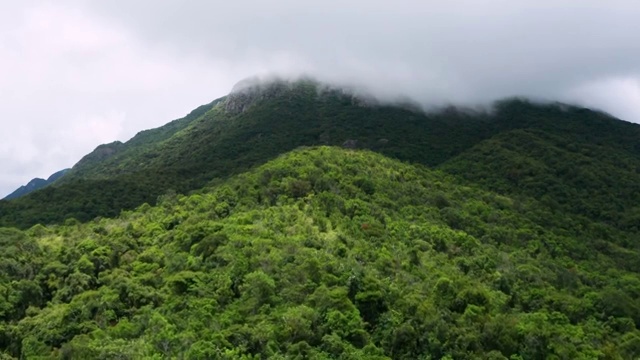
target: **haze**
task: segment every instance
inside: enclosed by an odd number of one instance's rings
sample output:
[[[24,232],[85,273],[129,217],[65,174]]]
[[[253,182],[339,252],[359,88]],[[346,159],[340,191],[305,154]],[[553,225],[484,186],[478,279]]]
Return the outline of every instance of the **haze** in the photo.
[[[34,177],[44,177],[73,164],[99,144],[129,138],[142,129],[156,127],[188,113],[193,108],[226,94],[238,80],[254,75],[277,74],[292,76],[304,73],[332,83],[359,86],[382,98],[409,97],[426,106],[448,104],[477,105],[508,96],[526,96],[541,100],[560,100],[599,109],[626,120],[640,123],[640,42],[636,41],[640,30],[640,2],[619,0],[601,1],[496,0],[476,1],[263,1],[75,1],[25,1],[4,3],[0,19],[0,167],[0,198]]]

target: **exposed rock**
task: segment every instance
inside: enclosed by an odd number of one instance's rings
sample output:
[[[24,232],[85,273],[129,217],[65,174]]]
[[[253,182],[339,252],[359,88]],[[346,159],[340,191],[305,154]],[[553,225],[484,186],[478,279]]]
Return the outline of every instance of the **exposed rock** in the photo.
[[[341,145],[345,148],[350,149],[356,149],[358,144],[358,140],[348,139]]]
[[[109,144],[104,144],[99,146],[92,152],[81,159],[74,167],[83,164],[91,162],[100,162],[114,155],[120,151],[125,145],[121,141],[117,141]]]
[[[313,78],[304,77],[293,80],[289,80],[278,78],[263,78],[253,77],[240,81],[235,85],[225,101],[224,107],[227,112],[233,114],[238,114],[244,112],[252,105],[260,101],[276,97],[287,91],[299,86],[312,86],[321,98],[325,95],[334,95],[342,97],[349,100],[352,105],[360,107],[373,107],[381,105],[375,97],[360,89],[354,87],[335,85],[323,85]]]
[[[233,114],[237,114],[242,113],[255,103],[264,100],[276,97],[281,94],[289,88],[290,88],[291,84],[282,80],[261,81],[260,79],[252,78],[241,81],[235,85],[232,91],[228,96],[225,101],[224,107],[226,112]]]
[[[107,158],[111,156],[117,152],[117,148],[116,148],[112,146],[107,146],[103,147],[100,147],[95,150],[94,155],[98,158],[102,159]]]

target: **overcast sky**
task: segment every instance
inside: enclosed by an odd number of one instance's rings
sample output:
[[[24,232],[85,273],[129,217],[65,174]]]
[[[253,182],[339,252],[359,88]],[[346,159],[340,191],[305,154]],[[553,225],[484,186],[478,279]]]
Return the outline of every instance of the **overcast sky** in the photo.
[[[250,76],[275,73],[284,75],[309,74],[326,81],[362,86],[381,97],[408,96],[426,105],[449,103],[476,104],[514,95],[571,102],[603,110],[628,121],[640,122],[640,3],[636,0],[454,0],[448,1],[412,0],[296,1],[138,0],[85,1],[81,0],[31,1],[3,1],[0,16],[0,198],[34,177],[44,177],[73,164],[101,143],[128,139],[140,130],[156,127],[187,114],[191,109],[226,94],[237,81]]]

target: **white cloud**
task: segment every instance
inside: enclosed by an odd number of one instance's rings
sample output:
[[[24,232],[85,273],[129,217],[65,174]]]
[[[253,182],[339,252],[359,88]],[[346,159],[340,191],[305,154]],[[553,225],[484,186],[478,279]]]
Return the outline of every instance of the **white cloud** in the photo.
[[[603,109],[608,109],[616,114],[621,119],[634,122],[640,122],[640,78],[611,78],[590,82],[569,91],[566,95],[566,101]]]
[[[0,194],[5,194],[34,177],[45,177],[62,168],[71,166],[84,155],[101,143],[127,139],[140,130],[156,126],[184,115],[192,108],[211,100],[212,95],[225,93],[230,81],[224,67],[210,67],[210,63],[196,56],[179,58],[168,52],[143,46],[124,31],[103,20],[90,18],[79,10],[50,4],[43,4],[21,9],[11,24],[0,25],[0,113],[3,129],[0,133],[0,159],[4,171],[0,175]],[[216,83],[218,79],[226,79],[221,85]]]

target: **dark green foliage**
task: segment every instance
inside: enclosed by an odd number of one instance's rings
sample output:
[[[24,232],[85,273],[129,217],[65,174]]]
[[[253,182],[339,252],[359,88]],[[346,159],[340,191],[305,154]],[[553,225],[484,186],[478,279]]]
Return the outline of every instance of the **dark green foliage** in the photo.
[[[322,147],[295,151],[258,168],[188,196],[167,193],[154,208],[146,204],[112,219],[99,218],[85,223],[71,220],[62,225],[36,226],[24,231],[0,229],[2,268],[0,280],[0,347],[6,356],[21,358],[182,358],[205,359],[265,358],[368,359],[512,359],[575,358],[632,359],[640,356],[640,288],[638,231],[606,221],[589,220],[561,206],[551,212],[545,200],[521,195],[516,199],[462,184],[470,181],[417,165],[404,164],[371,152]]]
[[[637,216],[637,205],[640,201],[640,153],[625,149],[619,144],[598,144],[577,140],[578,135],[557,136],[540,130],[527,129],[506,132],[481,143],[463,154],[448,161],[441,168],[494,191],[512,195],[522,195],[538,198],[552,209],[567,211],[595,220],[602,221],[619,227],[638,230],[640,220]],[[606,237],[606,231],[601,234]]]

